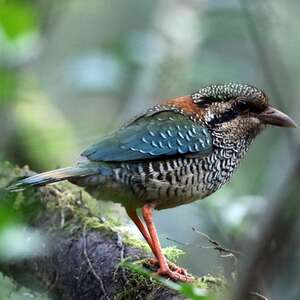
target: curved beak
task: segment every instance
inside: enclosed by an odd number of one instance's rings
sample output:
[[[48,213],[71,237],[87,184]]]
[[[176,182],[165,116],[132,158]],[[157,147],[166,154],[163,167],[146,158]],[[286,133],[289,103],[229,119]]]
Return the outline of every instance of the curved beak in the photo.
[[[266,124],[268,124],[283,127],[293,127],[293,128],[297,127],[297,125],[294,120],[293,120],[287,115],[280,111],[276,109],[271,106],[270,105],[267,109],[257,115],[258,119],[259,119]]]

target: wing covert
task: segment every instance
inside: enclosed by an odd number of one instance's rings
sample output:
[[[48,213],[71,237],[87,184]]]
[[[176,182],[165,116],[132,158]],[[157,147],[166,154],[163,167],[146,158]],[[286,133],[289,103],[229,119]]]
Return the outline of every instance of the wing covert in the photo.
[[[182,114],[171,111],[164,111],[148,116],[146,115],[136,120],[107,137],[98,143],[92,146],[81,154],[92,161],[125,161],[157,158],[176,155],[184,155],[188,154],[197,155],[206,155],[211,152],[212,146],[211,135],[206,127],[193,121]]]

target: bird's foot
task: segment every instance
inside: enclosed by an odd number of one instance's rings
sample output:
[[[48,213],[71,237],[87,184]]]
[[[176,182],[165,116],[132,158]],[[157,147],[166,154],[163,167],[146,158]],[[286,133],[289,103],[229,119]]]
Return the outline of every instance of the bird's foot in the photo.
[[[181,267],[179,267],[175,264],[169,261],[167,261],[168,266],[170,270],[178,273],[183,275],[187,275],[188,274],[187,270]],[[156,258],[152,258],[147,262],[153,267],[160,267],[159,262]]]
[[[175,264],[169,261],[167,261],[168,270],[163,270],[163,271],[158,267],[160,267],[159,262],[156,258],[153,258],[148,261],[148,262],[151,267],[159,268],[157,272],[157,274],[163,276],[168,277],[174,280],[175,281],[181,281],[190,282],[194,280],[195,278],[187,272],[187,270],[181,267],[179,267]]]
[[[187,271],[179,267],[177,270],[173,271],[172,270],[168,268],[164,269],[159,268],[158,272],[157,270],[157,275],[165,277],[174,281],[188,282],[192,282],[196,279],[194,277],[186,272]],[[184,270],[186,274],[181,274],[182,270]]]

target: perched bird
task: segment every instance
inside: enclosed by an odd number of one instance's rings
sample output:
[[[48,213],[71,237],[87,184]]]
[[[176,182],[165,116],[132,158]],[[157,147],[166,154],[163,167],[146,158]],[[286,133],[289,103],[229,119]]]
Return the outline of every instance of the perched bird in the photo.
[[[83,187],[90,193],[101,199],[121,203],[125,208],[128,215],[137,226],[152,250],[159,268],[157,273],[174,280],[189,281],[193,278],[183,269],[168,263],[162,251],[152,216],[153,209],[159,210],[174,207],[204,198],[218,190],[223,184],[229,181],[254,138],[268,125],[287,127],[296,127],[295,123],[290,117],[269,105],[268,98],[264,92],[250,85],[244,84],[231,83],[211,85],[203,88],[190,95],[171,99],[153,107],[82,153],[83,160],[74,167],[63,168],[35,175],[22,180],[10,188],[15,190],[30,186],[39,186],[64,180],[69,181]],[[141,209],[145,225],[138,216],[137,209]]]

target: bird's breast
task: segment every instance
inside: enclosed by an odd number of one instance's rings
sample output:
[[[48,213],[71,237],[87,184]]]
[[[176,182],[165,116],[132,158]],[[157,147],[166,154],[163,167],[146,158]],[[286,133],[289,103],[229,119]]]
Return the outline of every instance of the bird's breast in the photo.
[[[123,163],[116,171],[116,180],[123,183],[131,188],[135,196],[139,199],[140,203],[151,202],[156,203],[158,209],[174,207],[179,205],[188,203],[205,197],[214,192],[230,179],[239,162],[239,158],[236,152],[231,149],[217,149],[211,154],[205,157],[193,157],[189,158],[185,157],[180,157],[172,159],[134,163]]]

